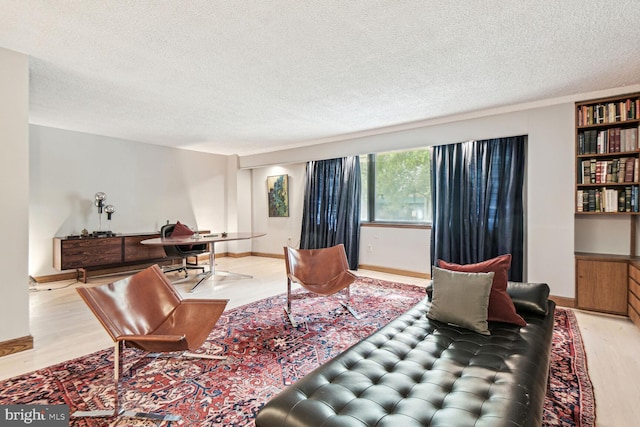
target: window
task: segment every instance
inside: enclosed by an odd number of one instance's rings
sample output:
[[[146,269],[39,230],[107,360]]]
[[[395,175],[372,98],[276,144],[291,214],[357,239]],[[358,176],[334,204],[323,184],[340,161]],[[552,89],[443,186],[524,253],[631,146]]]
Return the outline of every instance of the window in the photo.
[[[361,208],[361,220],[367,222],[418,223],[430,223],[432,214],[431,201],[431,149],[425,149],[388,152],[361,156],[362,191]]]

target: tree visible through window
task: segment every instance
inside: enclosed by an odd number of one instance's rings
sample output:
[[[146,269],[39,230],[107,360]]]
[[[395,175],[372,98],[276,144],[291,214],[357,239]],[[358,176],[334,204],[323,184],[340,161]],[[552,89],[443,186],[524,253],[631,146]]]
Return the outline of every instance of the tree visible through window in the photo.
[[[367,221],[395,222],[410,223],[430,223],[432,214],[430,177],[431,173],[431,149],[412,150],[381,153],[369,155],[361,167],[363,187],[362,198],[362,220]]]

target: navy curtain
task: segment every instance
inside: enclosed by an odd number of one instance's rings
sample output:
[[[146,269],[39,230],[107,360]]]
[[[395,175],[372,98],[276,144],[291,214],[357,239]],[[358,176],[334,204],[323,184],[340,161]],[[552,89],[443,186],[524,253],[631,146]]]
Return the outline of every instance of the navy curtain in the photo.
[[[333,246],[341,243],[344,244],[350,269],[357,270],[359,253],[360,203],[361,181],[359,156],[307,162],[301,238],[300,243],[300,249],[315,249]]]
[[[476,263],[507,253],[512,254],[512,262],[508,280],[521,281],[523,277],[523,224],[524,220],[523,193],[525,166],[526,136],[513,137],[461,143],[434,147],[432,157],[432,182],[433,222],[431,240],[431,259],[432,265],[439,259],[460,264]]]

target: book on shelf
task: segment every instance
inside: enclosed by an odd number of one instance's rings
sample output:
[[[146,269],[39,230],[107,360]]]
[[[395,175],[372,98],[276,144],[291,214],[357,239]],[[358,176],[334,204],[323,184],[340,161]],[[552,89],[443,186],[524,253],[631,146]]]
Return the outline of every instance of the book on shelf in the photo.
[[[638,151],[639,127],[626,128],[616,127],[598,131],[593,129],[582,131],[578,133],[578,154],[601,154]]]
[[[579,165],[578,180],[578,184],[599,184],[624,183],[637,182],[638,176],[637,171],[638,159],[630,157],[622,157],[609,160],[587,159],[580,161]]]
[[[618,166],[617,183],[621,183],[625,182],[626,172],[626,164],[627,158],[620,158],[619,161]]]
[[[583,210],[584,212],[588,212],[589,210],[589,192],[590,191],[587,190],[583,191]]]
[[[630,186],[626,186],[624,192],[624,207],[623,211],[628,212],[632,212],[631,204],[632,192],[632,187]]]
[[[620,212],[625,212],[625,198],[626,190],[616,190],[617,194],[617,211]]]
[[[599,135],[597,130],[586,130],[578,134],[578,154],[597,154],[599,149],[598,144]]]
[[[596,190],[594,189],[589,189],[588,192],[588,212],[596,212]]]
[[[609,213],[637,213],[639,209],[639,203],[638,199],[639,195],[638,185],[630,185],[623,188],[609,188],[605,187],[585,189],[577,191],[576,202],[576,212]]]
[[[609,141],[608,132],[604,131],[602,131],[597,133],[596,142],[596,152],[599,154],[607,153],[610,149],[609,145]]]
[[[589,160],[582,160],[579,167],[578,179],[578,183],[581,184],[587,184],[591,183],[591,175],[590,171],[591,165],[591,161]]]
[[[618,191],[615,189],[604,189],[605,199],[606,200],[604,208],[602,211],[607,212],[618,212]]]
[[[576,178],[577,186],[575,196],[576,213],[640,213],[640,93],[576,103]]]
[[[577,114],[578,126],[585,126],[621,122],[631,120],[638,119],[638,112],[640,108],[640,99],[629,99],[618,101],[613,101],[605,103],[599,103],[587,105],[582,105],[577,108]]]
[[[631,158],[626,158],[625,163],[625,171],[624,182],[634,182],[635,180],[634,176],[635,168],[635,159]]]
[[[583,212],[584,210],[584,194],[583,190],[579,190],[577,191],[576,202],[576,208],[577,212]]]

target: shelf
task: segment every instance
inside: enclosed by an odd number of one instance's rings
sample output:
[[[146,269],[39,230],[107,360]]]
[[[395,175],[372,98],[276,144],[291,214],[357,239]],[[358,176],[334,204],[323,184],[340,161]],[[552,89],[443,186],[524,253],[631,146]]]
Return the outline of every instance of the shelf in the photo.
[[[640,153],[639,149],[633,151],[615,152],[601,153],[581,154],[577,154],[577,157],[581,159],[600,158],[635,157]]]
[[[613,127],[621,125],[633,125],[640,122],[640,94],[636,93],[622,96],[597,99],[576,103],[576,129],[596,129],[602,127]]]
[[[640,184],[639,182],[627,182],[623,183],[617,182],[608,182],[606,183],[581,183],[577,184],[578,189],[579,188],[586,188],[619,187],[627,187],[631,186],[638,185]]]
[[[576,103],[575,132],[575,213],[581,215],[637,215],[640,208],[640,179],[638,175],[640,171],[640,93],[596,99]]]
[[[640,208],[640,92],[613,97],[590,100],[576,103],[575,132],[575,218],[593,216],[610,219],[597,222],[592,230],[595,236],[613,239],[613,235],[600,228],[614,222],[613,217],[624,218],[623,222],[629,221],[629,255],[616,255],[576,253],[576,308],[622,315],[628,315],[629,300],[640,307],[640,299],[629,299],[628,284],[630,280],[629,263],[636,253],[636,224]],[[580,233],[590,233],[586,228]],[[636,319],[640,324],[640,313]]]
[[[587,212],[582,211],[578,212],[575,212],[575,215],[616,215],[620,216],[621,215],[625,215],[629,216],[630,215],[634,216],[636,215],[640,215],[640,212]]]
[[[631,119],[631,120],[611,122],[577,126],[576,128],[578,131],[585,130],[594,130],[606,128],[617,127],[622,127],[626,128],[640,125],[640,119]]]

